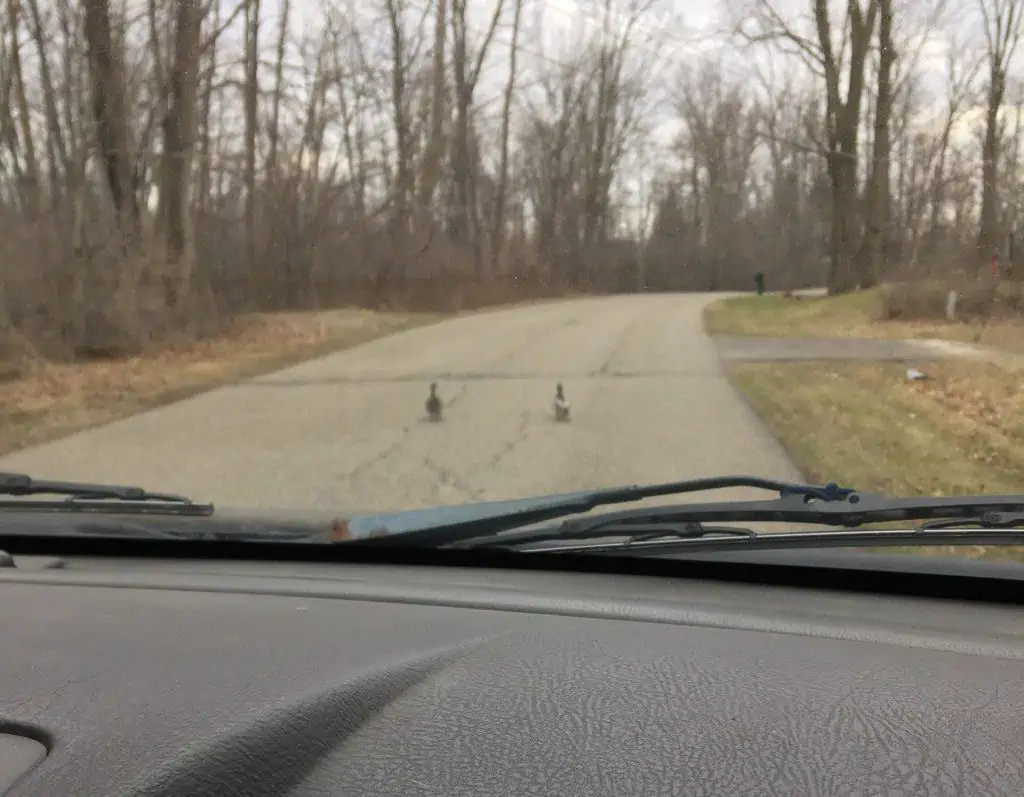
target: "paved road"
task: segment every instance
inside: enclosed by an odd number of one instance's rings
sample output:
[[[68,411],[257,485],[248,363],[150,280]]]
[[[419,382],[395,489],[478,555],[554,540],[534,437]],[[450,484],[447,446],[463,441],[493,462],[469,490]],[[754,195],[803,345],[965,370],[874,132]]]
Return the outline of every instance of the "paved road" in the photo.
[[[674,295],[589,298],[482,313],[403,333],[3,458],[0,468],[46,477],[135,484],[183,493],[224,506],[345,508],[349,511],[375,511],[517,497],[626,483],[658,481],[737,472],[791,479],[799,477],[790,461],[727,381],[713,343],[701,331],[701,310],[715,295]],[[448,405],[444,424],[429,424],[422,418],[428,383],[434,379]],[[555,383],[563,380],[575,419],[567,425],[553,423],[551,408]]]

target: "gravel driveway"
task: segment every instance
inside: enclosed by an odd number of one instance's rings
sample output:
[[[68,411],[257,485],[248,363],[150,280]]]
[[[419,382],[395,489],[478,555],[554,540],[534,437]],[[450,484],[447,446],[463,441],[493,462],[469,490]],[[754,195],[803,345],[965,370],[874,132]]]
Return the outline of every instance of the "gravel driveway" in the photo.
[[[343,508],[349,511],[374,511],[516,497],[593,487],[735,473],[798,479],[794,466],[727,380],[714,343],[702,332],[701,309],[717,295],[672,294],[586,298],[475,314],[393,336],[12,455],[0,460],[0,468],[42,477],[135,484],[238,507]],[[448,406],[443,424],[426,423],[423,406],[431,380]],[[556,381],[563,381],[574,416],[570,424],[554,424],[551,409]]]

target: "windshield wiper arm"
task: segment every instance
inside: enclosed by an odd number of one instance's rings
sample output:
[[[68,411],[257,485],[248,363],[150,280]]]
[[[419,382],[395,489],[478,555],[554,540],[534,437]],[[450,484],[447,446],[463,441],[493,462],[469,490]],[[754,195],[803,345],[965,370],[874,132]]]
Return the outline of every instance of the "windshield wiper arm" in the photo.
[[[856,491],[831,483],[824,485],[807,485],[741,475],[700,479],[642,486],[636,485],[522,499],[365,516],[352,519],[351,526],[356,544],[375,545],[421,545],[437,547],[495,535],[533,524],[585,513],[597,507],[633,502],[656,497],[741,487],[760,489],[791,497],[802,505],[807,501],[845,503]],[[380,532],[382,536],[366,539],[366,534]]]
[[[117,501],[117,511],[150,511],[149,505],[174,505],[175,513],[203,515],[212,515],[214,510],[212,504],[197,504],[187,497],[167,493],[151,492],[139,487],[44,480],[36,479],[24,474],[0,472],[0,496],[12,496],[17,497],[50,495],[64,496],[64,501],[0,501],[0,508],[19,511],[36,510],[83,511],[102,509],[110,506],[109,501]],[[160,511],[168,511],[166,506]]]

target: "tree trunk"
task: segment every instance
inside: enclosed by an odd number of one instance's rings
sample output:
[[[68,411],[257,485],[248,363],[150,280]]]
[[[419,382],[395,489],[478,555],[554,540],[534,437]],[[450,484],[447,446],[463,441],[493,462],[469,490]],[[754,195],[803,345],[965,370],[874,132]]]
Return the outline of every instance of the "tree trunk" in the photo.
[[[859,288],[869,288],[876,284],[884,272],[886,264],[886,245],[890,221],[890,171],[891,165],[890,124],[893,100],[892,73],[896,55],[892,38],[893,13],[891,0],[880,0],[879,57],[877,92],[871,172],[865,206],[865,233],[864,262],[859,271]]]
[[[168,306],[175,306],[189,291],[194,265],[195,253],[190,211],[193,155],[196,131],[200,33],[202,18],[201,0],[177,0],[175,32],[174,61],[170,71],[170,101],[164,124],[163,178],[160,193],[161,209],[165,225],[165,241],[168,261],[176,269],[168,285],[167,298]]]
[[[97,126],[97,136],[105,168],[107,182],[122,232],[132,241],[138,237],[139,212],[132,186],[125,95],[125,81],[120,48],[115,46],[112,35],[108,0],[84,0],[84,32],[88,48],[92,87],[93,111]]]

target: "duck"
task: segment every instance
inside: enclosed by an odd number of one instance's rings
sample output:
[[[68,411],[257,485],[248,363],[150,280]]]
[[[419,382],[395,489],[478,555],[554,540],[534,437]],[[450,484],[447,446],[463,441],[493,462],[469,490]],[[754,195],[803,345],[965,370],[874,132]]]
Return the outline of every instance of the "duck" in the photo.
[[[569,403],[565,397],[562,383],[556,384],[556,391],[554,404],[555,420],[561,422],[565,422],[569,420],[570,414],[570,407]]]
[[[441,399],[437,394],[437,382],[430,384],[430,392],[428,398],[425,403],[426,412],[429,420],[433,422],[438,422],[442,420],[442,410],[443,404]]]

